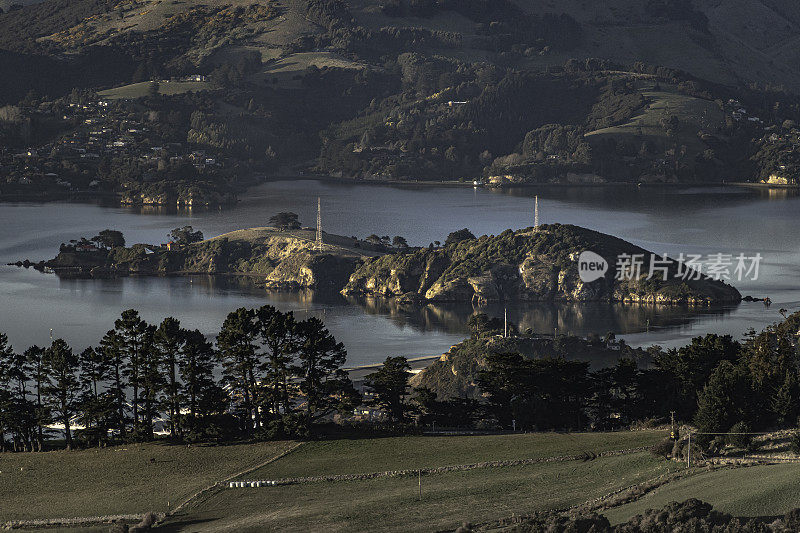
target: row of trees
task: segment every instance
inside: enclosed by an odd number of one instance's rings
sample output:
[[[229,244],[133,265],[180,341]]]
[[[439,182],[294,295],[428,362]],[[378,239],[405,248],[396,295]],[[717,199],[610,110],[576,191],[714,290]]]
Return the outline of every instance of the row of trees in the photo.
[[[72,449],[76,437],[82,445],[104,445],[112,441],[153,440],[156,423],[161,421],[172,438],[188,440],[245,437],[272,437],[309,434],[317,421],[341,408],[352,408],[360,399],[342,368],[347,353],[316,317],[301,321],[268,305],[257,309],[240,308],[228,315],[214,344],[199,331],[184,329],[176,318],[168,317],[157,326],[146,323],[133,308],[124,312],[97,345],[76,353],[63,339],[57,339],[47,348],[33,346],[20,353],[10,346],[6,335],[0,334],[0,437],[0,450],[43,450],[53,427],[62,428],[66,447]]]
[[[156,326],[146,323],[135,310],[126,310],[96,346],[77,353],[61,338],[45,348],[33,346],[20,353],[11,348],[5,335],[0,334],[0,436],[0,450],[43,450],[53,428],[61,428],[67,449],[78,439],[81,445],[104,445],[111,442],[154,439],[154,428],[161,422],[165,433],[178,440],[249,438],[263,439],[310,435],[315,425],[336,412],[351,412],[362,400],[343,368],[346,351],[315,317],[301,321],[268,305],[257,309],[240,308],[227,316],[213,344],[198,330],[185,330],[177,319],[169,317]],[[473,342],[485,341],[485,351],[474,365],[474,381],[481,393],[472,397],[442,397],[429,388],[410,389],[410,366],[404,357],[391,357],[365,380],[368,403],[381,409],[387,419],[403,424],[416,420],[424,425],[533,430],[566,429],[613,429],[642,420],[668,417],[671,410],[679,420],[692,421],[701,432],[757,431],[796,426],[800,412],[800,312],[758,334],[751,332],[743,342],[712,334],[696,338],[687,346],[669,350],[651,349],[652,364],[642,369],[632,357],[622,357],[615,366],[591,371],[587,361],[568,360],[553,346],[553,354],[532,358],[513,351],[491,351],[490,345],[500,327],[499,320],[472,320]]]
[[[444,397],[429,389],[411,390],[407,385],[410,369],[404,358],[389,358],[379,371],[367,377],[367,384],[374,394],[374,402],[395,420],[401,421],[417,415],[422,423],[453,426],[479,426],[521,430],[578,429],[612,429],[649,419],[668,420],[672,411],[678,420],[693,423],[702,433],[748,432],[797,427],[800,406],[800,312],[758,334],[751,331],[742,342],[715,334],[694,338],[688,346],[664,351],[656,347],[648,350],[653,363],[643,368],[633,358],[623,357],[613,366],[591,372],[587,361],[568,360],[559,353],[533,359],[516,352],[494,352],[489,348],[493,334],[503,329],[499,321],[471,321],[471,327],[480,329],[479,336],[485,337],[484,353],[475,364],[474,381],[480,389],[478,399]]]

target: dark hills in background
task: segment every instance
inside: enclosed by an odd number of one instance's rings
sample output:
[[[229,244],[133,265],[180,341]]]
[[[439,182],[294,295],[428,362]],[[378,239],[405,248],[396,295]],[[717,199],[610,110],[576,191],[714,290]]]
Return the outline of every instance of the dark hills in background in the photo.
[[[128,84],[196,75],[209,77],[202,110],[221,130],[238,133],[216,145],[235,148],[238,157],[258,162],[266,157],[272,170],[302,165],[330,174],[371,178],[428,179],[504,176],[511,181],[635,181],[703,181],[762,178],[795,162],[764,154],[764,131],[791,134],[793,121],[800,119],[800,7],[794,0],[342,0],[200,1],[194,0],[50,0],[22,7],[6,5],[0,21],[0,103],[15,104],[27,95],[35,102],[67,96],[74,88],[96,90],[123,88],[103,94],[110,98],[140,98],[140,105],[149,106],[147,94],[123,87]],[[172,99],[176,109],[200,105],[184,90],[162,90],[162,99]],[[186,114],[176,126],[179,137],[193,128]]]
[[[256,46],[280,47],[325,34],[328,26],[352,26],[374,31],[387,26],[460,34],[458,45],[435,43],[413,46],[457,58],[509,63],[522,69],[561,63],[571,57],[598,57],[629,65],[636,61],[679,69],[705,79],[726,84],[755,82],[782,85],[793,91],[800,90],[800,4],[791,0],[614,0],[595,2],[584,0],[516,0],[483,1],[477,0],[354,0],[349,2],[293,0],[274,2],[285,15],[254,39]],[[116,2],[112,0],[48,0],[8,12],[0,18],[0,47],[5,50],[46,55],[72,50],[70,46],[62,46],[40,39],[76,27],[89,18],[124,12],[125,23],[101,25],[99,32],[113,30],[105,39],[85,38],[77,48],[95,42],[114,47],[114,38],[128,33],[147,32],[154,24],[143,11],[160,4],[171,4],[178,9],[164,9],[164,13],[190,12],[204,6],[248,6],[250,2],[233,1],[204,3],[191,0],[176,2]],[[496,57],[484,45],[488,38],[474,27],[478,24],[505,24],[504,32],[510,34],[507,49],[519,44],[536,46],[538,39],[552,50],[541,56],[514,58]],[[6,11],[16,2],[4,1],[0,5]],[[359,55],[370,55],[366,46]],[[562,19],[560,25],[547,17]]]

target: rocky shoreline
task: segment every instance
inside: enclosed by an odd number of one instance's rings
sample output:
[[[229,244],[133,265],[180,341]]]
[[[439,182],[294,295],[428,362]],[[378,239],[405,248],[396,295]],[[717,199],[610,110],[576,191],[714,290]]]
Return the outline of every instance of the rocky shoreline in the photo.
[[[499,235],[467,239],[438,248],[430,248],[372,258],[366,261],[355,271],[342,291],[344,295],[377,296],[411,302],[470,302],[477,304],[506,301],[527,302],[571,301],[576,302],[594,301],[640,303],[705,305],[740,302],[742,296],[733,286],[705,277],[695,280],[682,280],[677,275],[680,265],[673,261],[669,262],[667,280],[659,277],[648,278],[649,262],[654,256],[650,252],[617,238],[576,226],[555,224],[515,231],[508,230]],[[610,267],[600,279],[589,282],[581,281],[578,270],[578,256],[584,251],[592,251],[602,257]],[[642,267],[640,276],[619,280],[613,267],[618,257],[641,254],[646,260]]]
[[[14,265],[52,272],[65,277],[101,278],[125,276],[152,276],[205,274],[246,276],[269,291],[290,291],[313,289],[340,292],[346,296],[379,297],[412,304],[441,303],[468,303],[482,305],[492,302],[586,302],[593,301],[635,303],[704,305],[741,302],[741,294],[733,287],[723,282],[704,277],[696,280],[682,280],[674,276],[680,265],[671,261],[667,279],[641,277],[634,279],[617,280],[612,267],[596,281],[584,283],[578,274],[577,256],[586,249],[601,255],[610,266],[623,254],[644,254],[648,258],[649,252],[617,238],[580,227],[556,224],[514,231],[508,230],[497,236],[470,237],[438,247],[399,249],[354,238],[325,234],[323,247],[316,246],[314,229],[282,230],[271,228],[254,228],[236,231],[186,246],[163,246],[138,244],[128,247],[83,251],[64,249],[53,259],[41,262],[19,261]],[[641,272],[648,272],[646,262]]]

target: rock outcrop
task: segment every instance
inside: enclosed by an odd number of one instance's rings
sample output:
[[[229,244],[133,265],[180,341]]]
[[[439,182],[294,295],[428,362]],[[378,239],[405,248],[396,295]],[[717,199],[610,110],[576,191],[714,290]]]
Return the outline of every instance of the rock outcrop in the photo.
[[[271,228],[253,228],[233,232],[186,246],[174,246],[169,249],[158,246],[139,244],[126,248],[117,248],[92,252],[63,251],[55,258],[38,266],[51,269],[60,275],[76,277],[105,277],[135,275],[203,274],[224,274],[248,276],[270,290],[317,289],[339,291],[362,261],[379,252],[378,248],[368,243],[350,238],[326,234],[322,248],[317,249],[314,230],[296,230],[282,231]]]
[[[472,302],[478,304],[502,301],[605,301],[672,304],[707,304],[739,301],[742,297],[734,287],[706,277],[694,280],[681,279],[678,275],[679,265],[673,261],[668,261],[666,280],[660,270],[654,268],[655,276],[649,276],[651,253],[623,240],[581,227],[555,224],[515,231],[508,230],[497,236],[485,236],[453,243],[440,248],[431,248],[370,258],[354,272],[342,292],[346,295],[365,295],[433,302]],[[605,259],[608,269],[602,277],[590,282],[581,281],[578,269],[578,257],[582,251],[592,251]],[[615,268],[619,257],[638,255],[643,258],[640,274],[632,279],[617,279]]]

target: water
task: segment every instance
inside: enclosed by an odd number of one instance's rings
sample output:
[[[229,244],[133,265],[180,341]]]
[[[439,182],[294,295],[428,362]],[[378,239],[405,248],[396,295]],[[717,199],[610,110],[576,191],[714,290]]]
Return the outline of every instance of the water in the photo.
[[[800,233],[795,230],[800,198],[786,191],[755,191],[735,188],[637,189],[607,187],[589,188],[530,188],[498,191],[472,188],[367,186],[305,180],[272,182],[253,189],[235,209],[182,212],[61,203],[0,205],[0,264],[26,258],[37,260],[53,257],[60,243],[83,236],[90,237],[106,227],[123,231],[128,242],[161,243],[173,227],[191,224],[209,237],[241,228],[267,225],[270,216],[279,211],[295,211],[306,226],[315,224],[317,196],[322,199],[324,228],[327,232],[364,237],[370,234],[404,236],[412,246],[443,240],[449,232],[468,226],[477,236],[533,225],[533,194],[539,194],[540,221],[577,224],[621,237],[658,253],[742,253],[763,255],[759,279],[734,283],[743,294],[772,297],[772,308],[751,302],[699,314],[683,308],[594,304],[530,305],[509,307],[509,319],[535,331],[619,332],[632,344],[674,346],[705,332],[729,333],[739,337],[751,327],[759,328],[780,319],[779,309],[800,309]],[[440,354],[465,336],[464,322],[472,311],[470,306],[430,306],[420,309],[311,293],[270,295],[228,280],[199,276],[191,278],[126,278],[115,280],[68,280],[30,270],[0,266],[0,328],[17,348],[49,342],[50,329],[79,348],[96,342],[122,310],[133,307],[153,323],[171,314],[188,326],[213,336],[227,313],[237,307],[271,304],[300,316],[317,315],[348,348],[350,365],[375,362],[396,354],[411,357]],[[504,310],[495,305],[485,311],[500,317]]]

